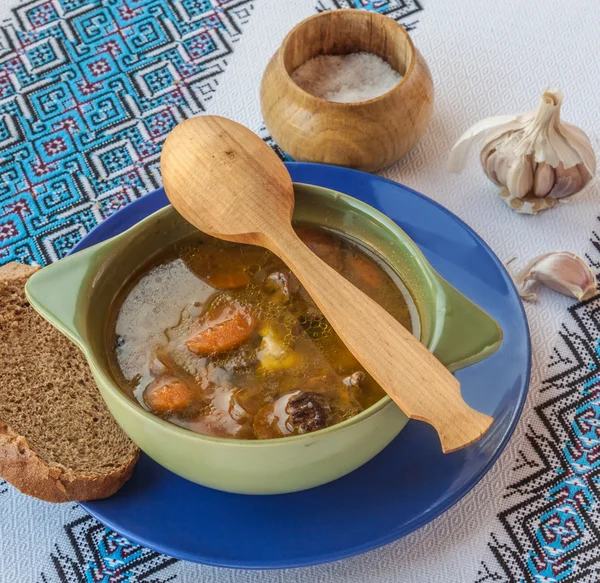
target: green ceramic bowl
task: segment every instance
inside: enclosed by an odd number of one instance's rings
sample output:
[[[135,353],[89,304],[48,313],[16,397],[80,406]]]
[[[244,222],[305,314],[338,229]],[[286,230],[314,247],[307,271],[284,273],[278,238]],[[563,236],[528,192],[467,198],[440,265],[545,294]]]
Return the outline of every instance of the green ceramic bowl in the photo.
[[[123,429],[140,448],[160,464],[183,477],[203,485],[226,491],[251,494],[270,494],[290,492],[321,485],[351,472],[380,452],[405,426],[407,418],[388,396],[358,415],[337,425],[306,435],[260,441],[246,441],[204,436],[166,422],[145,410],[119,389],[110,371],[106,343],[106,328],[111,305],[116,295],[133,271],[152,254],[169,244],[191,233],[194,229],[169,206],[155,213],[121,235],[70,256],[39,271],[30,278],[25,290],[32,306],[45,318],[76,343],[86,356],[98,387],[111,412]],[[418,333],[421,339],[449,369],[455,370],[485,358],[498,348],[503,334],[495,321],[441,278],[430,266],[415,244],[396,224],[371,207],[351,197],[320,187],[297,184],[294,219],[305,223],[320,224],[342,231],[363,242],[386,260],[390,268],[400,275],[413,300],[418,316]]]

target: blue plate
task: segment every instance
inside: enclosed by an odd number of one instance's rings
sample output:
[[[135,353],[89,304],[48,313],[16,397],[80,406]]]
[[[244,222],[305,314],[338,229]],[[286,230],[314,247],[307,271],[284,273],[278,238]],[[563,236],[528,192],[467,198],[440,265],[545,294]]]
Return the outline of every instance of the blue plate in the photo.
[[[288,168],[294,181],[336,189],[362,200],[388,215],[415,240],[436,271],[495,318],[505,331],[502,347],[491,357],[457,373],[465,398],[472,406],[496,418],[492,428],[479,442],[461,451],[444,456],[432,427],[412,420],[397,438],[373,460],[350,474],[324,486],[298,493],[272,496],[251,496],[228,494],[199,486],[179,477],[142,455],[130,481],[115,495],[105,500],[83,504],[90,514],[129,539],[167,555],[214,566],[259,569],[305,566],[349,557],[389,543],[430,522],[462,498],[491,467],[508,442],[518,420],[527,393],[530,371],[530,340],[523,307],[511,279],[496,256],[466,224],[437,203],[401,185],[373,175],[335,167],[290,162]],[[74,250],[80,250],[120,233],[168,203],[161,189],[139,199],[100,224]]]

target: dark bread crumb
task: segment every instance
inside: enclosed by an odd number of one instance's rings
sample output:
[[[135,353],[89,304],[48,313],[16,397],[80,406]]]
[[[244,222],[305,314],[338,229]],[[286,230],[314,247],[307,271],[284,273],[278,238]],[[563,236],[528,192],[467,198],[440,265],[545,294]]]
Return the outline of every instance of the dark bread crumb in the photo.
[[[26,281],[38,268],[12,263],[0,268],[0,475],[25,493],[51,501],[86,500],[110,496],[129,478],[139,454],[138,449],[121,430],[107,409],[94,382],[85,359],[78,349],[31,308],[25,297],[24,288]]]

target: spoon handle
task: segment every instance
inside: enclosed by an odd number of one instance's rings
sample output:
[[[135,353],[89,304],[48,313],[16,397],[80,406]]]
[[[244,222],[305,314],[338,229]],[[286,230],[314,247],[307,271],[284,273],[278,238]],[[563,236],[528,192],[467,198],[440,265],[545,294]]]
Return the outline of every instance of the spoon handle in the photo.
[[[350,351],[407,416],[430,423],[438,432],[443,452],[448,453],[464,447],[475,441],[489,429],[494,419],[471,408],[462,399],[459,382],[412,333],[405,328],[391,315],[313,253],[291,229],[278,232],[276,237],[264,243],[290,267]]]

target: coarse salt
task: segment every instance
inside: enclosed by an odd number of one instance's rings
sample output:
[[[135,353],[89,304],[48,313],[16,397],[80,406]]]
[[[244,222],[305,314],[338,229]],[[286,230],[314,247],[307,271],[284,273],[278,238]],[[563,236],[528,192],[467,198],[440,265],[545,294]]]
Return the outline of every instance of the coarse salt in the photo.
[[[309,60],[296,69],[291,76],[293,81],[302,89],[315,96],[332,102],[347,103],[366,101],[383,95],[399,83],[403,77],[384,60],[375,54],[364,52],[345,55],[322,55]]]

